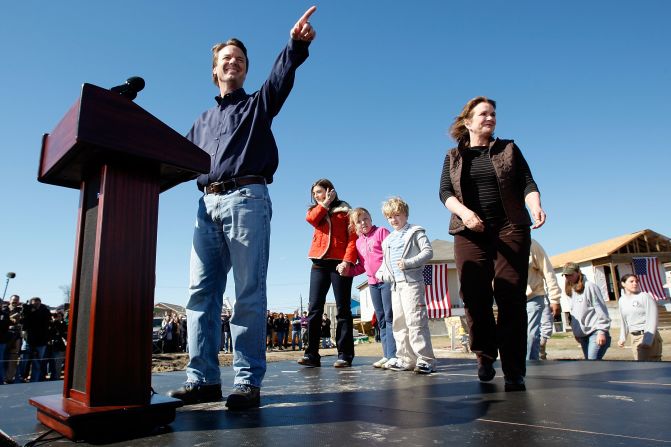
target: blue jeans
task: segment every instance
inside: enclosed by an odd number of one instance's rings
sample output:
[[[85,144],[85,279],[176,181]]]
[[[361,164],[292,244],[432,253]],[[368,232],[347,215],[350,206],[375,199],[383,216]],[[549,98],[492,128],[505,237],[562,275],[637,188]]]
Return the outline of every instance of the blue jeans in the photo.
[[[43,370],[42,366],[45,353],[47,347],[46,345],[32,346],[24,342],[24,346],[22,346],[21,357],[19,367],[19,372],[22,379],[26,379],[29,362],[31,366],[30,375],[30,382],[37,382],[42,380],[42,374]]]
[[[604,356],[611,343],[611,338],[608,332],[605,333],[606,339],[606,343],[602,346],[598,346],[596,342],[598,331],[594,331],[593,333],[588,336],[582,337],[576,337],[581,345],[585,359],[590,360],[601,360]]]
[[[545,307],[545,296],[539,295],[527,301],[526,305],[527,313],[527,360],[539,360],[540,356],[541,323],[542,314]]]
[[[52,351],[49,360],[46,362],[48,370],[50,374],[49,380],[60,380],[63,367],[65,359],[65,351]]]
[[[383,357],[390,359],[396,357],[396,346],[393,334],[393,318],[391,292],[391,283],[379,283],[377,284],[369,284],[369,289],[378,324],[383,351]]]
[[[278,348],[282,348],[284,347],[284,343],[285,333],[284,331],[276,331],[277,337],[277,346]]]
[[[549,299],[545,295],[545,303],[541,318],[540,328],[540,332],[541,340],[551,338],[554,331],[554,317],[553,312],[551,308]]]
[[[300,351],[301,350],[303,349],[302,336],[300,328],[298,331],[294,330],[292,332],[292,341],[291,346],[292,344],[292,350],[295,349],[296,345],[298,345]]]
[[[266,283],[269,253],[272,206],[266,184],[253,184],[219,194],[208,194],[201,197],[194,230],[190,269],[189,300],[187,304],[188,346],[190,359],[186,372],[188,381],[211,384],[221,383],[218,356],[221,340],[221,313],[228,272],[232,269],[235,283],[236,299],[230,323],[234,353],[233,362],[235,373],[234,383],[260,387],[266,371],[265,343],[266,331],[267,290]]]

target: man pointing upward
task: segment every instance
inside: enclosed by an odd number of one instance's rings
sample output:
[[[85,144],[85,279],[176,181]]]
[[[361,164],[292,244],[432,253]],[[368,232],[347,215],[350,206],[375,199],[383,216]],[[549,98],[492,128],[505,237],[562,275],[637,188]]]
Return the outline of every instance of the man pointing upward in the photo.
[[[277,58],[268,78],[257,92],[249,94],[242,88],[250,65],[246,48],[240,40],[233,38],[212,47],[212,78],[220,93],[216,98],[217,104],[199,117],[186,137],[212,156],[210,172],[197,177],[197,187],[203,194],[199,199],[191,253],[189,296],[187,306],[188,344],[190,360],[186,370],[187,380],[182,387],[168,393],[186,404],[221,400],[222,396],[218,357],[221,333],[221,313],[228,272],[232,269],[235,283],[236,299],[230,323],[233,346],[234,387],[225,404],[232,411],[260,406],[260,389],[266,370],[265,341],[267,298],[266,282],[269,252],[272,207],[267,185],[271,183],[278,164],[278,150],[271,128],[272,123],[292,89],[296,70],[308,57],[308,46],[317,34],[308,20],[317,8],[310,7],[290,30],[290,40]]]

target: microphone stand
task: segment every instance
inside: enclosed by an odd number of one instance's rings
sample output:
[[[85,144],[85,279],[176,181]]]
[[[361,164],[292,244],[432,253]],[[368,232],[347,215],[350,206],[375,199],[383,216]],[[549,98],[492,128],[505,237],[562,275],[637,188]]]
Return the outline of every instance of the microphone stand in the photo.
[[[5,299],[6,293],[8,286],[9,281],[16,276],[15,273],[11,272],[8,272],[6,275],[6,282],[5,287],[3,292],[2,301],[6,300]]]

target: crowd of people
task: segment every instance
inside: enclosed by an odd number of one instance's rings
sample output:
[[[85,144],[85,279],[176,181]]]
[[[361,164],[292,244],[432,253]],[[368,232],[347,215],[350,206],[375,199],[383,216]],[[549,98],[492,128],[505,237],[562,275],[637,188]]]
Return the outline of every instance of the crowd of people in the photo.
[[[303,310],[302,315],[298,310],[292,315],[281,313],[273,313],[268,309],[266,320],[266,351],[279,350],[288,350],[290,346],[292,351],[298,350],[302,350],[308,346],[308,312]],[[320,335],[322,347],[332,347],[331,334],[331,321],[326,313],[322,315]]]
[[[154,340],[156,347],[155,351],[163,353],[187,352],[187,331],[186,316],[174,312],[166,311],[164,316],[161,322],[161,326],[158,332],[157,340]],[[223,325],[223,317],[222,322]]]
[[[47,380],[58,380],[62,378],[67,340],[67,319],[63,310],[50,311],[48,307],[42,303],[40,297],[34,297],[23,304],[19,295],[12,295],[7,302],[2,301],[0,309],[0,384],[6,384],[26,382],[37,382]]]

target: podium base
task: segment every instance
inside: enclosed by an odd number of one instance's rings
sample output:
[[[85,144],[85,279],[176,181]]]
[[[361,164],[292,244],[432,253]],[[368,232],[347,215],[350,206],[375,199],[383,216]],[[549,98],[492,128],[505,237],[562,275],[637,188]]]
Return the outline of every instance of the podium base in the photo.
[[[174,421],[177,408],[184,404],[181,400],[153,394],[148,405],[110,406],[90,407],[80,402],[58,395],[49,395],[29,399],[29,403],[37,408],[37,419],[43,424],[72,440],[112,437],[117,437],[121,434],[127,434],[147,432],[157,427],[167,425]]]

